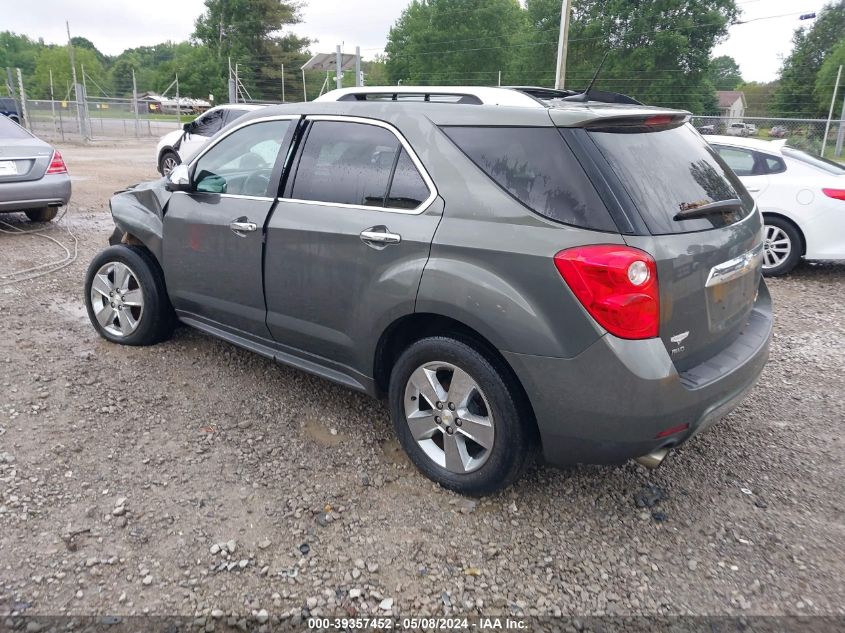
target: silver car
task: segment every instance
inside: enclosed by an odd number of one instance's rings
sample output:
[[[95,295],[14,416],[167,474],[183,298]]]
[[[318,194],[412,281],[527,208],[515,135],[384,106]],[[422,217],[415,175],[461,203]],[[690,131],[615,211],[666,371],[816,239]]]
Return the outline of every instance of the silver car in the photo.
[[[66,205],[71,197],[71,184],[67,169],[60,153],[47,143],[39,139],[27,130],[4,116],[0,116],[0,212],[24,212],[32,222],[47,222],[56,217],[59,207]]]

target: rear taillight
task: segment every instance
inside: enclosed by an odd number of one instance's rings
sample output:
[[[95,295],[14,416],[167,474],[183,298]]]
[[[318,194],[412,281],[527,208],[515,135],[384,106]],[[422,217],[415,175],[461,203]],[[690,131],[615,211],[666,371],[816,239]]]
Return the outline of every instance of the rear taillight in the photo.
[[[54,150],[51,160],[50,164],[46,172],[48,174],[63,174],[67,173],[66,165],[60,153]]]
[[[822,190],[825,195],[831,198],[845,201],[845,189],[841,189],[823,188]]]
[[[656,263],[648,253],[630,247],[615,245],[597,245],[569,249],[557,253],[554,258],[555,266],[572,291],[593,318],[610,333],[624,339],[644,339],[658,336],[659,324],[659,301]]]

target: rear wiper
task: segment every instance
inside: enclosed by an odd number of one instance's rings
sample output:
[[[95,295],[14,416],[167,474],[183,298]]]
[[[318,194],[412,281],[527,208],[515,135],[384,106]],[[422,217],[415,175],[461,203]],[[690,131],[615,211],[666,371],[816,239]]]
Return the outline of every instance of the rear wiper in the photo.
[[[721,200],[683,210],[676,214],[673,219],[677,221],[691,219],[722,212],[733,209],[743,209],[743,202],[737,198],[731,199]]]

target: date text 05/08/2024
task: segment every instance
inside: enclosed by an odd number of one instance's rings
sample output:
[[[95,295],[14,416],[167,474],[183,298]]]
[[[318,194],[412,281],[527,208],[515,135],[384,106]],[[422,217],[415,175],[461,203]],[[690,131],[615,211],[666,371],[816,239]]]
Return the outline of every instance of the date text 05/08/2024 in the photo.
[[[438,630],[523,630],[527,628],[527,623],[523,620],[518,618],[493,616],[489,617],[464,618],[460,617],[445,618],[431,617],[413,617],[397,618],[387,617],[311,618],[307,620],[308,630],[388,630],[392,629],[433,631]]]

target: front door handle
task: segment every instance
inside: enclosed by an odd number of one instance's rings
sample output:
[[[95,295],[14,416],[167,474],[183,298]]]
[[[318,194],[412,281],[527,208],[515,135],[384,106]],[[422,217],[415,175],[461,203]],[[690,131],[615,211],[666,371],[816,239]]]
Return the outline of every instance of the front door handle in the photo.
[[[401,235],[389,232],[386,227],[373,227],[360,233],[361,240],[370,245],[382,247],[393,244],[397,244],[401,242]]]
[[[747,191],[750,192],[758,192],[760,191],[760,187],[746,187]]]
[[[245,232],[253,232],[257,230],[257,224],[249,221],[244,218],[240,218],[229,223],[229,228],[236,234],[243,237]]]

